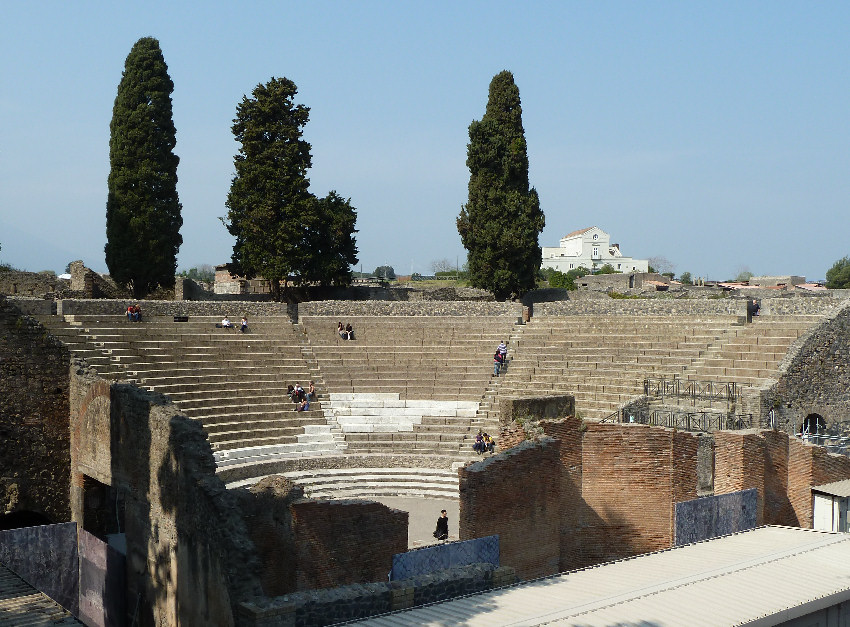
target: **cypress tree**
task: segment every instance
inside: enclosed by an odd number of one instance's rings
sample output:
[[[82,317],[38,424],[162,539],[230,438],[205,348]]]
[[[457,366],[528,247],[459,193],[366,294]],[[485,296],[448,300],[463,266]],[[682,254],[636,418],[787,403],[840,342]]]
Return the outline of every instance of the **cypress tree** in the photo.
[[[110,166],[106,218],[107,243],[105,247],[106,263],[112,277],[118,284],[132,289],[135,296],[140,297],[158,286],[173,286],[176,269],[176,256],[183,239],[179,232],[182,225],[181,208],[176,188],[179,158],[173,152],[176,142],[171,96],[174,87],[158,41],[150,36],[137,41],[127,57],[115,100],[110,128]]]
[[[309,107],[293,102],[298,88],[287,78],[274,78],[254,88],[251,98],[244,97],[238,106],[232,130],[241,147],[234,159],[235,173],[226,203],[228,212],[223,222],[235,239],[232,257],[235,271],[248,277],[261,276],[269,280],[273,297],[280,299],[280,282],[286,283],[291,278],[296,284],[308,281],[346,285],[350,282],[349,264],[357,262],[354,237],[356,214],[349,202],[332,191],[327,198],[319,199],[309,192],[309,180],[306,175],[311,163],[310,144],[302,138],[303,129],[309,118]]]
[[[470,123],[467,165],[470,170],[467,204],[463,206],[457,221],[457,227],[467,252],[470,281],[473,286],[492,291],[497,298],[516,297],[535,287],[537,274],[542,258],[538,237],[546,223],[536,190],[529,187],[527,148],[521,119],[522,113],[519,90],[510,71],[502,71],[491,80],[485,113],[481,120]]]

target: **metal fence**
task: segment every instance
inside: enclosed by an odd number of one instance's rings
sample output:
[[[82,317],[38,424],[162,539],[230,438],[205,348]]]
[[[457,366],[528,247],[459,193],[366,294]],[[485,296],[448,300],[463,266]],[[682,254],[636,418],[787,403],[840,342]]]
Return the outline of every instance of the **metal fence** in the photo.
[[[850,437],[824,434],[814,434],[803,432],[795,435],[803,441],[821,446],[831,453],[841,454],[846,456],[850,456]]]
[[[663,378],[657,379],[648,377],[644,382],[644,395],[662,398],[668,397],[679,398],[689,398],[693,400],[708,400],[710,405],[712,401],[721,401],[728,404],[740,402],[741,398],[741,387],[735,382],[698,381],[675,378],[669,379]]]
[[[628,423],[643,424],[673,428],[688,431],[702,431],[706,432],[722,430],[738,430],[752,428],[753,422],[752,414],[724,414],[716,412],[685,412],[677,410],[659,409],[638,409],[622,408],[605,418],[601,422],[616,423]]]

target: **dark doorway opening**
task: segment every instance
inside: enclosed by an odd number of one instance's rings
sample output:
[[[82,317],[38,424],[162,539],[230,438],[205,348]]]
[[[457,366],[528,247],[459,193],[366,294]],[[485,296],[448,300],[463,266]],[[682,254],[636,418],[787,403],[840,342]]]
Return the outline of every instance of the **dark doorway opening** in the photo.
[[[23,510],[0,515],[0,530],[7,530],[52,524],[51,520],[42,514],[35,512]]]
[[[814,413],[807,415],[804,421],[801,430],[803,434],[815,435],[824,434],[826,433],[826,423],[824,419],[821,415]]]
[[[120,496],[119,491],[111,486],[102,483],[88,476],[84,476],[84,496],[83,529],[105,541],[107,535],[121,533],[125,531],[124,518],[124,501]]]

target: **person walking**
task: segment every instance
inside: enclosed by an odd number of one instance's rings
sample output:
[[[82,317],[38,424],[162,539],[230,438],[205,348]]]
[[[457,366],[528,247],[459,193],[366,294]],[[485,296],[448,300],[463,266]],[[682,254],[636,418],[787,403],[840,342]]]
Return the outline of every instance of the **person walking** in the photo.
[[[435,530],[433,536],[438,540],[442,541],[447,540],[449,532],[448,531],[448,519],[446,510],[441,510],[441,514],[437,521]]]
[[[504,357],[500,351],[497,349],[493,357],[494,361],[494,376],[499,376],[501,368],[504,363]]]

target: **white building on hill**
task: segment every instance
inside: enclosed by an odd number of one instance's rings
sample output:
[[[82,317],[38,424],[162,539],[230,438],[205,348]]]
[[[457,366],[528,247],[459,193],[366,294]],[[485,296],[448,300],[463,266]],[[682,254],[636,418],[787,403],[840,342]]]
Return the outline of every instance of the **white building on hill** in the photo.
[[[609,264],[617,271],[625,273],[632,272],[648,272],[648,260],[640,260],[623,256],[617,243],[611,244],[609,234],[594,226],[570,233],[561,239],[559,247],[542,247],[542,268],[551,268],[565,273],[583,266],[590,270],[601,268],[604,264]]]

